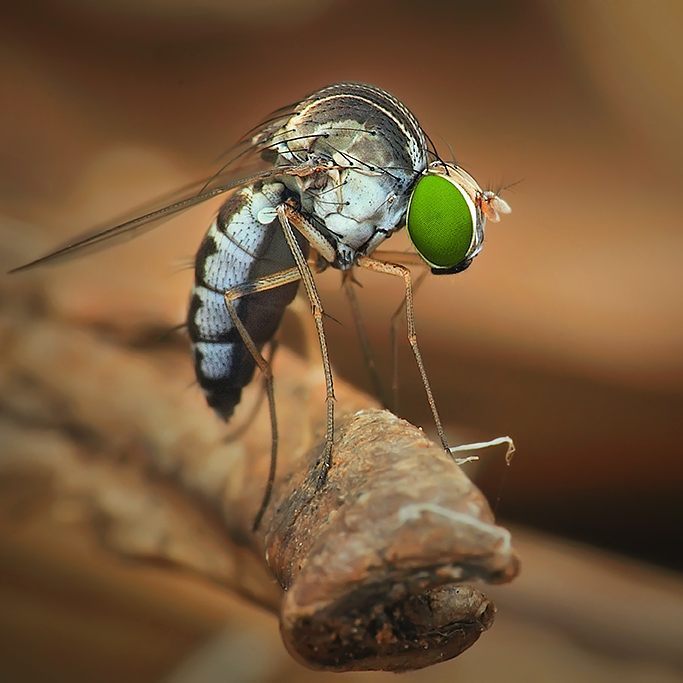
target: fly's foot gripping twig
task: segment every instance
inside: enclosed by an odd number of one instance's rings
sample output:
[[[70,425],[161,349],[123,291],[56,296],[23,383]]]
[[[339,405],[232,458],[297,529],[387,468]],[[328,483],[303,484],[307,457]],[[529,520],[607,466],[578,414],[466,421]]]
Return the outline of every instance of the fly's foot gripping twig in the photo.
[[[313,474],[315,479],[315,492],[318,493],[324,489],[328,479],[328,475],[332,465],[333,444],[329,444],[329,446],[326,446],[321,456],[316,462]]]

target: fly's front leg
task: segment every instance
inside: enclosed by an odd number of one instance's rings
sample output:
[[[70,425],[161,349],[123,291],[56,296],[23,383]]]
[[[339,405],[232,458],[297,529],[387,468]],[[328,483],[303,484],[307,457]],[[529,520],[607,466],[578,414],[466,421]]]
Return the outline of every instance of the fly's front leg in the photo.
[[[392,314],[390,321],[390,340],[392,351],[392,394],[393,404],[392,408],[395,413],[398,408],[399,379],[398,374],[398,326],[400,315],[406,307],[406,297]],[[413,295],[415,294],[429,273],[429,270],[424,270],[418,277],[415,282],[413,288]]]
[[[331,262],[334,258],[334,249],[310,223],[289,204],[280,204],[276,210],[284,235],[294,259],[310,302],[320,347],[326,386],[326,428],[324,452],[319,462],[320,468],[318,480],[318,489],[325,484],[328,472],[332,464],[332,449],[334,437],[334,393],[331,367],[323,323],[323,307],[311,271],[295,237],[292,226],[296,227],[325,259]]]
[[[515,449],[514,441],[508,436],[499,437],[489,441],[469,444],[453,447],[449,447],[443,429],[423,363],[417,342],[414,315],[413,295],[417,285],[422,282],[427,273],[423,273],[413,288],[411,274],[407,267],[398,264],[381,261],[364,256],[358,260],[357,265],[377,272],[381,272],[403,278],[405,286],[405,296],[403,304],[392,317],[392,324],[398,313],[405,306],[408,328],[408,334],[409,342],[414,353],[436,426],[438,435],[445,450],[452,455],[456,463],[461,465],[479,458],[471,456],[460,457],[456,454],[481,450],[490,447],[505,444],[507,448],[505,458],[506,464],[510,465]],[[424,265],[423,261],[414,260],[411,254],[403,254],[399,252],[378,252],[383,255],[388,254],[411,265]]]
[[[366,256],[361,256],[356,263],[360,267],[402,278],[404,282],[405,292],[405,304],[408,332],[408,340],[416,360],[439,437],[444,449],[450,453],[449,447],[436,406],[418,345],[415,326],[412,279],[410,271],[407,267],[398,264],[380,261]]]
[[[243,323],[240,319],[234,303],[239,299],[250,294],[266,291],[297,281],[301,277],[298,268],[292,267],[259,279],[233,287],[224,292],[224,300],[228,313],[244,344],[252,356],[255,362],[263,374],[268,401],[271,424],[271,455],[268,479],[261,504],[253,523],[253,529],[257,530],[270,501],[276,472],[278,441],[278,433],[273,384],[273,378],[271,365],[263,356]]]
[[[398,407],[399,379],[398,374],[398,325],[400,316],[406,305],[405,296],[401,303],[395,310],[390,319],[390,344],[392,352],[392,378],[391,387],[392,403],[391,410],[397,413]],[[385,262],[394,262],[406,266],[412,266],[427,269],[427,265],[422,257],[414,252],[407,252],[383,250],[372,252],[374,256]],[[428,275],[430,270],[423,270],[415,281],[413,288],[413,294],[415,294]]]

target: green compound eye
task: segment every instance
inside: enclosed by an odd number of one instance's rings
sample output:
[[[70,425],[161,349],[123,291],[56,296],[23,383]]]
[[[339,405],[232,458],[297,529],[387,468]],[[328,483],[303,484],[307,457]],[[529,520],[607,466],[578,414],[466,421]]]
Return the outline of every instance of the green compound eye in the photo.
[[[435,268],[450,269],[465,261],[473,243],[475,235],[476,212],[472,200],[455,182],[441,175],[431,174],[421,177],[412,193],[407,212],[407,229],[412,242],[422,258]]]

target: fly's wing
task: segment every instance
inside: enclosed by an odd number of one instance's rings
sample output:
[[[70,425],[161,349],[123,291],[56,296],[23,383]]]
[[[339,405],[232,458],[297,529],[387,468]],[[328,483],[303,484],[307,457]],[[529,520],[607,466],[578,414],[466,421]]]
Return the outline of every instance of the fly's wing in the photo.
[[[150,205],[142,212],[109,225],[95,229],[75,237],[62,246],[43,256],[10,271],[17,272],[35,267],[59,262],[132,239],[161,224],[168,218],[229,191],[260,180],[277,179],[286,176],[303,176],[316,171],[315,160],[307,155],[307,150],[317,139],[330,137],[330,133],[347,131],[351,129],[335,128],[325,129],[318,127],[315,132],[307,134],[285,125],[292,115],[319,93],[313,93],[299,102],[283,107],[242,137],[236,145],[223,155],[227,160],[212,176],[174,195],[171,199]],[[373,167],[359,159],[335,149],[330,143],[322,154],[327,160],[326,170],[366,167],[374,172],[392,173],[387,168]],[[332,161],[335,150],[345,162]],[[289,147],[289,143],[298,143],[295,150]],[[353,131],[371,133],[354,127]],[[284,148],[286,159],[279,155]]]
[[[15,273],[39,266],[58,263],[73,257],[82,256],[130,240],[163,223],[166,219],[231,190],[260,179],[266,179],[275,174],[275,168],[265,172],[197,192],[189,192],[172,203],[104,228],[95,228],[72,238],[64,244],[45,255],[9,271]]]
[[[44,265],[57,263],[73,257],[84,255],[134,238],[158,226],[171,217],[229,191],[257,181],[285,175],[305,172],[305,164],[292,164],[262,169],[269,164],[268,153],[287,138],[287,133],[278,136],[277,132],[296,109],[298,102],[276,111],[267,119],[250,131],[224,155],[229,159],[208,179],[192,184],[135,212],[132,217],[124,218],[111,224],[94,228],[72,238],[64,244],[45,255],[9,271],[13,273]]]
[[[135,238],[144,233],[157,227],[169,218],[231,190],[259,180],[265,180],[277,174],[281,174],[283,170],[270,170],[197,192],[191,192],[172,203],[104,228],[98,227],[76,236],[47,254],[9,271],[15,273],[39,266],[58,263],[74,257],[78,257],[98,251]]]

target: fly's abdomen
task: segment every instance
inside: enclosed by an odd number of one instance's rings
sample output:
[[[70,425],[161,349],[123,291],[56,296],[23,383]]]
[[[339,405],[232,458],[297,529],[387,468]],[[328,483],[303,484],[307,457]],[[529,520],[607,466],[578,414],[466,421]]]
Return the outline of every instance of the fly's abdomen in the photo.
[[[242,388],[249,383],[254,373],[255,362],[233,323],[225,303],[225,292],[295,265],[277,220],[265,225],[259,222],[258,215],[262,209],[276,206],[287,198],[287,191],[281,183],[259,183],[241,188],[222,207],[200,246],[195,263],[195,285],[192,292],[188,316],[188,327],[193,349],[196,375],[210,405],[226,420],[231,416],[240,399]],[[292,283],[271,290],[251,293],[233,302],[239,318],[259,349],[272,338],[280,323],[284,310],[296,294],[298,283]],[[301,238],[300,245],[307,254],[307,243]]]

